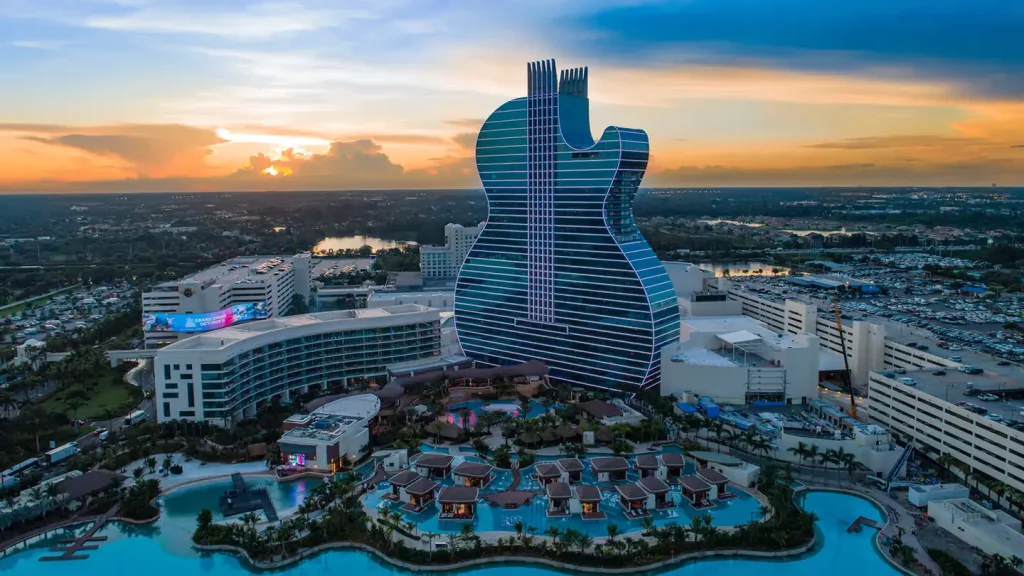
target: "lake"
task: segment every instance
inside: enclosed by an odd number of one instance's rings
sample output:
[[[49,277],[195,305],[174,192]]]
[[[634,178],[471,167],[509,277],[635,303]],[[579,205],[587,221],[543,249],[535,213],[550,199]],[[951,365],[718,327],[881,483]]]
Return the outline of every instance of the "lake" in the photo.
[[[774,266],[770,263],[761,261],[750,261],[748,262],[720,263],[703,262],[695,263],[699,268],[706,270],[711,270],[715,273],[716,277],[721,277],[725,276],[727,270],[729,276],[748,276],[752,275],[771,276],[784,275],[788,274],[789,269],[781,266]],[[755,273],[760,269],[760,273]],[[773,274],[773,270],[778,271]]]
[[[370,246],[374,251],[393,248],[411,244],[415,245],[415,242],[409,242],[389,240],[375,237],[361,236],[348,236],[346,237],[326,237],[316,244],[313,248],[313,254],[322,254],[332,251],[357,250],[364,246]]]

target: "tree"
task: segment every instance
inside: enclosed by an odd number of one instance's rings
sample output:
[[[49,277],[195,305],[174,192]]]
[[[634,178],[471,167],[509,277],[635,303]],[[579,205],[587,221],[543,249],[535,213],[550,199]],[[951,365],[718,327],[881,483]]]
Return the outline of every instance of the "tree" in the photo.
[[[84,390],[78,387],[76,387],[69,390],[65,395],[65,403],[72,409],[73,413],[75,432],[77,435],[79,432],[79,410],[86,402],[89,396]]]
[[[198,513],[196,522],[197,526],[196,531],[203,534],[207,532],[213,524],[213,514],[211,510],[207,509],[203,509]]]
[[[581,459],[586,457],[587,449],[582,443],[577,443],[567,442],[561,445],[560,450],[569,457],[579,458]]]
[[[611,443],[610,448],[615,456],[622,456],[620,455],[631,453],[633,449],[633,445],[628,441],[622,438],[617,438]]]
[[[818,459],[819,455],[819,449],[816,444],[812,444],[807,450],[805,457],[808,461],[814,462]]]
[[[803,459],[807,457],[808,448],[806,444],[800,441],[797,446],[788,448],[788,451],[798,458],[799,464],[802,466]]]
[[[132,470],[132,476],[136,481],[140,481],[145,474],[145,470],[143,466],[139,466]]]
[[[981,566],[981,574],[995,576],[1015,576],[1019,574],[1019,570],[1022,564],[1022,558],[1015,556],[1008,559],[1001,555],[995,554],[985,554]]]
[[[827,449],[826,451],[819,456],[819,462],[825,467],[826,471],[826,478],[827,476],[827,470],[829,465],[835,461],[835,450],[831,449]]]
[[[158,462],[156,458],[152,456],[150,456],[145,459],[145,466],[148,468],[150,473],[154,473]]]

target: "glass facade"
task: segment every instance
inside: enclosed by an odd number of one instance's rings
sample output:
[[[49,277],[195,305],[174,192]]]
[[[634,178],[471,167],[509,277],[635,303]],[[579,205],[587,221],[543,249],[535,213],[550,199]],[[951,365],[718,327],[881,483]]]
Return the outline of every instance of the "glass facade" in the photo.
[[[401,325],[332,332],[289,338],[238,353],[223,363],[201,363],[199,375],[199,385],[194,388],[202,397],[193,398],[193,383],[188,383],[188,409],[200,402],[204,420],[232,419],[277,395],[284,396],[292,391],[303,391],[309,387],[324,388],[356,378],[386,378],[388,365],[437,356],[440,345],[440,323],[436,320]],[[167,399],[170,383],[158,381],[158,390]]]
[[[636,227],[631,204],[646,168],[649,154],[648,138],[643,130],[608,127],[596,143],[590,133],[586,68],[557,72],[553,60],[528,65],[528,96],[507,102],[492,113],[480,130],[476,152],[477,167],[488,198],[489,217],[459,273],[454,309],[457,335],[466,354],[482,364],[500,365],[533,360],[545,361],[553,380],[626,392],[658,384],[660,377],[660,348],[678,338],[679,318],[675,291],[666,271]]]

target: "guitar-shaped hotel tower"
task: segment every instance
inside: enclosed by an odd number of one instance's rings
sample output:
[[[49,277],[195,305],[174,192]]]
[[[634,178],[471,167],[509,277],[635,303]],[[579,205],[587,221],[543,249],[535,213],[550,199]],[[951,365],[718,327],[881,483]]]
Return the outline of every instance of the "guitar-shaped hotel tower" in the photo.
[[[648,164],[649,140],[644,130],[608,127],[596,143],[590,132],[587,68],[557,71],[554,60],[528,64],[528,95],[502,104],[483,124],[476,144],[476,164],[488,201],[488,218],[459,273],[454,304],[456,331],[464,352],[479,364],[500,366],[537,359],[548,365],[551,380],[630,393],[660,382],[660,348],[679,337],[679,312],[673,287],[668,274],[636,227],[631,204]]]

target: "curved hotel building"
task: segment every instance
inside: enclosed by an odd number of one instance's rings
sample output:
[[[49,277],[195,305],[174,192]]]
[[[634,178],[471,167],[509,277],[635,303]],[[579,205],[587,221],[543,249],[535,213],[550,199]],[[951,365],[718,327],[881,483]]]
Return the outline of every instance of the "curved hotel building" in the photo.
[[[482,126],[477,142],[476,163],[488,199],[489,217],[460,270],[454,303],[456,330],[464,353],[483,365],[501,365],[539,359],[548,365],[552,380],[627,392],[658,384],[660,376],[660,349],[679,337],[679,314],[673,286],[664,268],[638,230],[633,217],[632,201],[648,164],[648,138],[643,130],[608,127],[596,143],[590,132],[587,68],[557,72],[554,60],[528,64],[528,96],[512,100],[499,107]]]
[[[288,401],[292,392],[302,393],[312,389],[322,389],[358,378],[379,378],[383,386],[389,365],[432,357],[440,354],[440,312],[416,303],[382,308],[350,310],[291,316],[242,324],[186,338],[160,349],[155,359],[156,392],[155,403],[158,422],[179,419],[227,425],[255,414],[257,405],[276,396]]]

